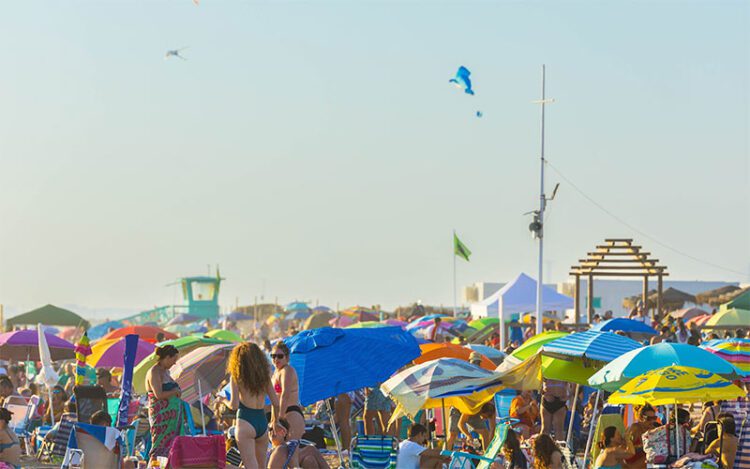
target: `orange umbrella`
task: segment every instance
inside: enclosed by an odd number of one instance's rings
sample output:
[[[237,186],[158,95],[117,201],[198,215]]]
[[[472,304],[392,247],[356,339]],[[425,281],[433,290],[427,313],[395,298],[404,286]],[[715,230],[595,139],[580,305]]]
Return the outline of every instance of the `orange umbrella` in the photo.
[[[477,353],[481,358],[481,368],[489,370],[493,370],[497,367],[493,362],[483,355],[473,351],[460,345],[448,343],[428,343],[420,345],[421,353],[420,357],[414,360],[414,364],[420,364],[432,360],[443,358],[455,358],[467,361],[472,353]]]
[[[137,334],[141,340],[154,344],[157,342],[157,335],[161,333],[165,336],[163,340],[168,340],[177,339],[177,335],[174,334],[154,326],[130,326],[118,329],[111,332],[102,337],[101,341],[124,337],[130,334]]]

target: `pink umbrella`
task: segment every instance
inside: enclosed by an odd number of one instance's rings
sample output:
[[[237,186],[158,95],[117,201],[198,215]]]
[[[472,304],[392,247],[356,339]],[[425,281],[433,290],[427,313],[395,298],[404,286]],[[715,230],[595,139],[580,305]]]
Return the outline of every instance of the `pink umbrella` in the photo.
[[[329,321],[329,324],[334,327],[336,327],[343,328],[348,326],[354,324],[355,321],[351,318],[347,316],[339,316],[341,317],[334,318]]]
[[[385,323],[392,326],[398,326],[403,328],[404,327],[408,324],[407,322],[396,319],[387,319],[383,322]]]
[[[120,368],[124,367],[125,343],[125,336],[119,339],[116,339],[110,343],[99,343],[92,347],[92,352],[93,360],[89,359],[89,364],[95,367]],[[137,365],[154,351],[155,345],[139,339],[137,344],[135,365]],[[104,348],[104,351],[97,350],[98,346]]]
[[[40,360],[38,341],[39,341],[38,332],[34,329],[28,330],[16,331],[0,334],[0,355],[3,359],[10,360],[32,360],[36,361]],[[74,358],[74,345],[63,339],[48,333],[44,334],[49,348],[52,360],[70,359]]]

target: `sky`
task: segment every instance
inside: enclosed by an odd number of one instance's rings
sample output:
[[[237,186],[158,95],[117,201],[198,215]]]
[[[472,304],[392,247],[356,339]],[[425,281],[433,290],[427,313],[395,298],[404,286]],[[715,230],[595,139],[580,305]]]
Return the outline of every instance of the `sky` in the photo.
[[[508,281],[522,270],[536,277],[537,245],[526,228],[539,199],[540,112],[541,68],[545,63],[547,95],[545,153],[548,160],[546,187],[561,183],[557,197],[549,205],[545,228],[545,283],[566,281],[568,268],[606,237],[632,237],[668,267],[673,280],[750,281],[750,91],[750,4],[742,1],[253,1],[87,1],[27,1],[6,3],[0,22],[0,252],[0,301],[7,316],[45,304],[74,305],[92,318],[173,303],[176,291],[166,285],[181,276],[202,274],[221,266],[223,305],[300,300],[336,306],[380,304],[387,308],[416,301],[449,305],[453,300],[452,229],[473,252],[470,262],[457,262],[458,285],[482,281]],[[461,64],[471,69],[476,95],[468,96],[447,83]],[[185,61],[163,58],[166,50],[184,47]]]

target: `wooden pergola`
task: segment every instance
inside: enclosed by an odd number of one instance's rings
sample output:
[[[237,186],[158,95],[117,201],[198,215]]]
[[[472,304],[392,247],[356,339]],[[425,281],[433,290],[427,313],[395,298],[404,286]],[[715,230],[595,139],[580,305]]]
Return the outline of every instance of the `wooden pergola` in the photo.
[[[666,271],[667,267],[658,265],[659,260],[650,258],[651,253],[642,251],[642,246],[634,245],[632,239],[605,239],[604,244],[596,246],[596,251],[587,253],[586,259],[579,259],[579,265],[572,266],[569,274],[575,277],[574,306],[574,322],[578,324],[580,317],[580,304],[579,297],[581,276],[585,277],[587,281],[587,322],[592,322],[594,312],[593,299],[593,281],[595,277],[643,277],[642,301],[647,308],[649,291],[649,277],[657,277],[657,292],[656,311],[662,311],[663,277],[669,275]]]

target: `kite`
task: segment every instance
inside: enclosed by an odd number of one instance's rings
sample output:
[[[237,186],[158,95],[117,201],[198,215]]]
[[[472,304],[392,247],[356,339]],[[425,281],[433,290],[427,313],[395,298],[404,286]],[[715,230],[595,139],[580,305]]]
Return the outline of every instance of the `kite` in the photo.
[[[173,50],[168,50],[165,55],[165,60],[171,57],[175,57],[179,58],[183,60],[187,60],[185,57],[180,54],[180,51],[187,49],[187,47],[184,47],[179,49]]]
[[[470,78],[471,73],[465,66],[460,66],[456,73],[455,78],[450,79],[449,82],[454,84],[455,86],[464,90],[466,94],[473,95],[475,94],[473,90]]]

